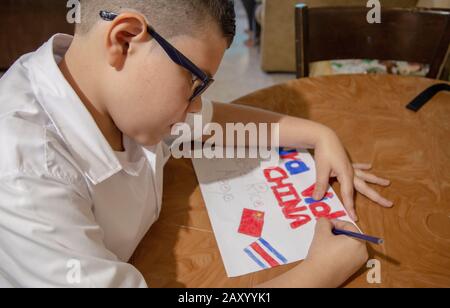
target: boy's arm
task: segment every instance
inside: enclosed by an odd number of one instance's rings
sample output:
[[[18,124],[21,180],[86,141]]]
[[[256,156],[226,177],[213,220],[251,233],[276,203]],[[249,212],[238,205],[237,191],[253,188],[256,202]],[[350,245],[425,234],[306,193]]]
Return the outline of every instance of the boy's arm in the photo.
[[[354,205],[353,197],[354,193],[353,184],[354,174],[353,169],[345,150],[336,134],[330,129],[324,125],[307,120],[280,114],[256,108],[244,106],[218,103],[213,103],[214,111],[213,113],[212,122],[220,124],[226,133],[225,125],[228,123],[242,123],[244,124],[253,123],[257,124],[262,123],[273,124],[278,122],[280,131],[279,140],[280,146],[287,147],[311,149],[315,149],[316,172],[317,176],[316,187],[313,197],[317,200],[322,200],[329,187],[330,174],[335,174],[341,186],[341,192],[345,207],[348,211],[350,216],[353,220],[357,220]],[[238,146],[257,146],[252,142],[246,139],[246,144],[238,144]],[[205,135],[204,139],[205,141],[209,138]],[[225,140],[223,145],[227,146]]]
[[[247,106],[217,103],[213,103],[214,109],[212,122],[220,124],[226,133],[225,126],[228,123],[244,123],[242,124],[255,123],[258,127],[258,124],[263,123],[272,124],[277,122],[280,126],[280,146],[297,148],[310,149],[315,148],[317,140],[320,140],[320,135],[330,132],[330,129],[323,125],[309,120],[293,117],[257,108]],[[256,146],[256,144],[250,143],[246,139],[246,143],[238,146]],[[205,136],[205,141],[207,140],[208,136]]]

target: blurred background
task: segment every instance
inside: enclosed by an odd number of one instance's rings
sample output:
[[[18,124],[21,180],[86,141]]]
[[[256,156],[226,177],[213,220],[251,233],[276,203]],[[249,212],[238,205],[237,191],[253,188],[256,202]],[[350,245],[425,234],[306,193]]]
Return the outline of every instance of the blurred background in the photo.
[[[205,95],[208,99],[227,102],[259,89],[300,77],[336,74],[400,74],[449,80],[450,61],[448,55],[450,0],[390,0],[380,1],[382,6],[382,23],[378,25],[369,25],[364,17],[370,9],[366,7],[368,0],[236,0],[237,24],[237,38],[226,54],[220,70],[215,78],[217,81]],[[0,0],[0,76],[20,56],[37,48],[53,34],[59,32],[72,33],[74,27],[66,22],[67,9],[65,0]],[[301,11],[298,4],[306,4]]]

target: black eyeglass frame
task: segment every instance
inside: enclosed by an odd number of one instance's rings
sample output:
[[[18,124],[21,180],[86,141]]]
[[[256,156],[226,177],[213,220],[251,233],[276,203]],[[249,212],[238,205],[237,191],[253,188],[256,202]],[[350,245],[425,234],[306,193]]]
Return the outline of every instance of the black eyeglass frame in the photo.
[[[214,81],[214,79],[198,67],[171,44],[154,30],[151,26],[147,25],[147,31],[156,41],[164,50],[173,62],[184,68],[194,75],[200,81],[200,85],[194,89],[193,93],[189,100],[189,103],[193,101],[204,93],[211,85]],[[99,15],[103,20],[108,21],[112,21],[119,16],[118,14],[106,11],[100,11]]]

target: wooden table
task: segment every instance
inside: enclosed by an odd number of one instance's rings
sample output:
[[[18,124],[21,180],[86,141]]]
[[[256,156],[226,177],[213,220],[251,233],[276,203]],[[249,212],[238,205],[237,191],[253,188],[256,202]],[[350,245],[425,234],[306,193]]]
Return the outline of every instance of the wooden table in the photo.
[[[325,124],[336,130],[348,150],[353,161],[374,163],[374,173],[392,180],[391,187],[381,190],[383,195],[395,201],[395,208],[388,210],[377,206],[360,195],[355,198],[360,219],[359,225],[366,233],[385,237],[386,243],[382,246],[369,248],[371,257],[381,261],[382,285],[369,285],[366,280],[367,269],[362,269],[346,285],[350,287],[450,287],[450,93],[441,93],[416,114],[404,108],[408,102],[424,89],[438,81],[413,77],[352,75],[324,77],[296,80],[285,84],[262,90],[238,100],[240,104],[253,106],[314,120]],[[194,171],[190,160],[170,160],[165,171],[163,210],[160,219],[151,229],[140,245],[131,261],[144,275],[151,287],[249,287],[274,277],[292,268],[296,264],[281,267],[233,279],[227,278]]]

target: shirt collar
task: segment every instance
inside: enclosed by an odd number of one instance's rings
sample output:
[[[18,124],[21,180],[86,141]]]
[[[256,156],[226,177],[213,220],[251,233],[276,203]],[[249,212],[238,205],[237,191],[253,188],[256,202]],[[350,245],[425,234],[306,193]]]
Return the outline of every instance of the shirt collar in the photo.
[[[63,139],[70,152],[91,182],[95,185],[99,184],[120,171],[122,167],[116,155],[96,124],[88,110],[62,74],[57,64],[64,56],[73,40],[73,36],[57,34],[35,52],[31,58],[24,65],[28,68],[33,89],[39,102],[53,123],[58,133]]]

